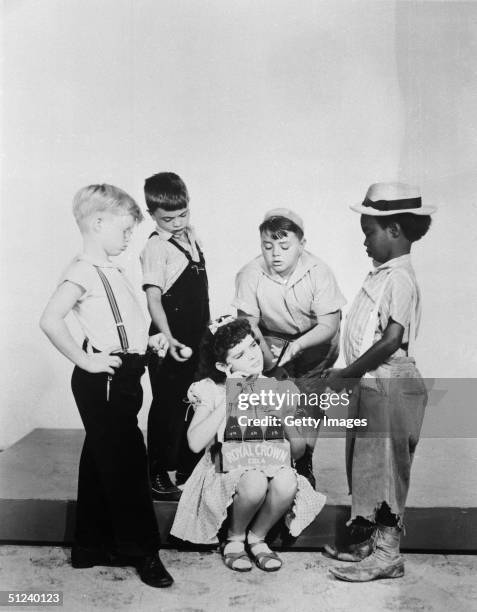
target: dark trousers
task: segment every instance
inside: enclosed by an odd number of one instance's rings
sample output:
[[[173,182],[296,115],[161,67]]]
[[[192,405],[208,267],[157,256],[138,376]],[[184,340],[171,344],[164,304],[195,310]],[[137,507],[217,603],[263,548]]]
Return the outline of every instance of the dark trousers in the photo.
[[[151,475],[160,470],[176,470],[180,473],[187,475],[191,473],[202,455],[194,453],[190,450],[187,439],[187,431],[194,412],[188,409],[187,394],[188,388],[192,384],[197,363],[196,352],[193,357],[185,362],[178,362],[168,355],[163,361],[152,355],[149,361],[149,373],[153,397],[148,417],[147,440]]]
[[[76,544],[89,548],[104,548],[124,555],[142,556],[154,553],[160,547],[160,538],[151,495],[148,475],[146,450],[142,433],[138,426],[137,415],[141,407],[143,394],[140,380],[145,365],[128,365],[127,360],[123,359],[124,365],[115,372],[110,384],[109,401],[107,397],[107,373],[91,374],[77,367],[72,372],[72,389],[86,432],[79,468],[75,540]]]

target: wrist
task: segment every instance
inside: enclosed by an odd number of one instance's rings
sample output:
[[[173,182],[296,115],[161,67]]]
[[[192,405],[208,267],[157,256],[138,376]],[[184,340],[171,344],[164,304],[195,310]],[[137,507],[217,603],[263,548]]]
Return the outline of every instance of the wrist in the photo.
[[[351,366],[349,366],[344,368],[341,372],[341,377],[344,378],[353,378],[358,379],[362,377],[365,373],[367,371],[361,371]]]
[[[295,354],[298,354],[302,352],[305,348],[305,347],[301,338],[300,339],[294,340],[293,343],[294,350]]]
[[[158,332],[163,334],[163,335],[166,339],[169,344],[171,344],[174,339],[171,333],[169,332],[163,331]]]
[[[79,368],[87,371],[90,364],[90,356],[86,353],[82,351],[81,350],[81,354],[78,357],[74,362]]]

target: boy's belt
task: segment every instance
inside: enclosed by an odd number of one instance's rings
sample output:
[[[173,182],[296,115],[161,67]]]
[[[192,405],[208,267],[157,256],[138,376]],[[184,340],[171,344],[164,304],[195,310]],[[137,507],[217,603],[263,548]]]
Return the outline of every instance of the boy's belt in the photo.
[[[126,368],[124,369],[136,369],[143,368],[147,365],[150,355],[149,351],[144,354],[137,353],[133,353],[122,351],[115,351],[110,354],[112,355],[119,356],[123,364],[118,369]],[[96,353],[103,352],[90,345],[93,352]],[[87,341],[85,340],[83,344],[83,350],[86,351],[87,349]]]

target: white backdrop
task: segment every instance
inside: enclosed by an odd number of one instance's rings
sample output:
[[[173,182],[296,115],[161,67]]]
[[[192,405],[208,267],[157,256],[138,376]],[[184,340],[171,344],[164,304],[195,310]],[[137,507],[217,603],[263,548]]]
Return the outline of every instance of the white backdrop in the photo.
[[[208,264],[213,316],[229,309],[235,272],[259,250],[257,227],[266,209],[282,205],[293,208],[305,218],[308,248],[332,265],[344,294],[351,300],[369,267],[356,215],[347,206],[362,199],[369,182],[398,179],[421,183],[425,202],[440,206],[431,233],[415,246],[413,258],[424,296],[424,316],[416,354],[424,376],[457,377],[476,376],[477,285],[474,264],[477,248],[477,119],[477,81],[475,65],[477,46],[477,3],[308,0],[55,0],[6,0],[4,4],[3,65],[3,131],[1,243],[2,329],[0,448],[4,448],[35,427],[81,427],[68,385],[72,366],[51,347],[38,328],[38,319],[63,267],[80,248],[80,237],[70,212],[72,195],[81,185],[109,181],[129,191],[143,205],[143,178],[161,170],[175,170],[186,180],[191,196],[192,220],[203,240]],[[124,263],[139,285],[138,254],[151,226],[148,221],[139,230]],[[147,378],[145,404],[150,403]]]

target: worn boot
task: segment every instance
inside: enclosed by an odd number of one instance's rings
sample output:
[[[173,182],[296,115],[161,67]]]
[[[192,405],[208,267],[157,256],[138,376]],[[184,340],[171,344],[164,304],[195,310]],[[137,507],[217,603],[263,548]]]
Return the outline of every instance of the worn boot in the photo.
[[[297,473],[305,477],[310,483],[313,489],[316,489],[316,480],[313,471],[313,467],[312,462],[314,449],[308,446],[306,446],[305,452],[302,457],[295,461],[295,468]]]
[[[399,551],[401,529],[397,527],[390,527],[377,524],[376,541],[374,552],[366,558],[358,563],[352,565],[339,568],[330,568],[330,572],[337,578],[341,580],[353,582],[363,582],[385,578],[398,578],[404,576],[404,560]]]
[[[349,542],[345,545],[341,547],[334,545],[325,545],[324,549],[327,556],[343,561],[354,562],[360,562],[374,552],[376,541],[376,527],[373,523],[368,526],[351,525]]]

